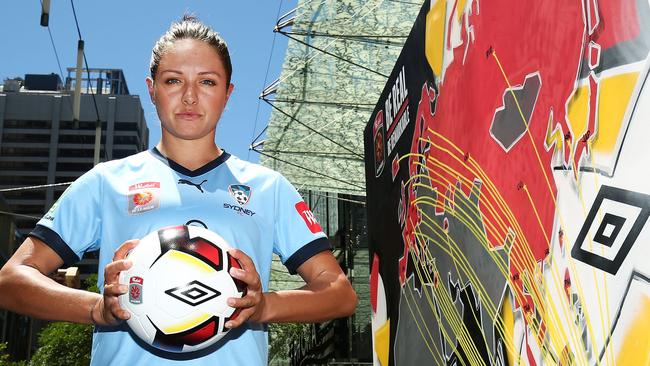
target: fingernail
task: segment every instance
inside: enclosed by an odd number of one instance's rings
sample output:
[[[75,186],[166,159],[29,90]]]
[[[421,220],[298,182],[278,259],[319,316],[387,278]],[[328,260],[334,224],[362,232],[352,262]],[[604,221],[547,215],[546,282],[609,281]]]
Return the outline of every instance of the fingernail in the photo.
[[[122,294],[124,294],[128,292],[128,286],[126,285],[121,285],[119,289]]]
[[[239,277],[243,275],[244,271],[240,269],[232,267],[230,270],[230,275],[234,277]]]
[[[227,304],[232,307],[233,306],[235,305],[235,300],[231,298],[227,300]]]
[[[226,328],[232,328],[232,322],[228,321],[230,322],[226,322],[225,325]]]

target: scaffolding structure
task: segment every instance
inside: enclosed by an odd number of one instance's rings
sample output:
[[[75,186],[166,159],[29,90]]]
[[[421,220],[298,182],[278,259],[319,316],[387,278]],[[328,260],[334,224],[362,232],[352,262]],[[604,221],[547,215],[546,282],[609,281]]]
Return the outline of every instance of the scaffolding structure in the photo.
[[[297,8],[279,19],[275,31],[289,38],[288,46],[280,77],[262,91],[261,98],[272,106],[273,110],[263,138],[259,137],[252,142],[252,149],[260,154],[260,163],[280,172],[298,188],[365,196],[365,178],[363,158],[363,130],[421,6],[422,1],[374,0],[299,0]]]
[[[392,0],[298,0],[297,8],[278,19],[275,31],[289,39],[281,76],[262,91],[261,98],[273,108],[267,128],[251,144],[252,149],[260,154],[261,164],[280,172],[296,186],[310,206],[331,242],[334,254],[359,296],[357,311],[353,316],[310,326],[308,333],[292,343],[289,365],[331,364],[362,365],[372,360],[370,324],[368,247],[365,208],[365,179],[363,131],[422,5],[422,1]],[[271,275],[270,289],[290,288],[300,278],[290,277],[276,264]]]

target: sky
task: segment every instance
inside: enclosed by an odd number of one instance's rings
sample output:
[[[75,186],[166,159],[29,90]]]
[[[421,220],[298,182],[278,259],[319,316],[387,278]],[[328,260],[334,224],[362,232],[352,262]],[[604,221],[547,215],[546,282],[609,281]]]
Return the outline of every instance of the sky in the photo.
[[[259,161],[259,155],[248,149],[251,142],[266,126],[270,115],[270,107],[258,98],[262,90],[279,76],[287,44],[286,37],[272,32],[279,14],[284,15],[296,6],[296,0],[213,1],[131,0],[115,0],[87,1],[75,0],[74,6],[85,47],[86,59],[90,68],[111,68],[123,70],[130,93],[140,96],[150,133],[150,146],[155,145],[160,138],[160,125],[154,107],[150,101],[145,84],[152,47],[173,21],[179,19],[186,12],[192,13],[222,35],[228,44],[233,66],[232,81],[236,86],[218,126],[216,141],[219,146],[243,159],[255,162]],[[51,0],[49,27],[54,43],[53,47],[47,27],[40,26],[41,0],[0,0],[0,35],[0,80],[32,74],[61,74],[56,53],[63,71],[62,80],[67,76],[66,68],[75,66],[78,35],[70,0]]]

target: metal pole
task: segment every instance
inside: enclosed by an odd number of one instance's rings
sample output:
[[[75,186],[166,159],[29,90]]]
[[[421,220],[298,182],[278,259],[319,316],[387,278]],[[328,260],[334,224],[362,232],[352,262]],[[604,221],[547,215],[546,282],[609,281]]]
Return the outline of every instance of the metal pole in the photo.
[[[73,106],[73,121],[76,128],[79,126],[80,107],[81,80],[82,74],[82,70],[84,47],[84,41],[79,39],[78,44],[77,55],[76,74],[74,95]]]
[[[40,21],[40,25],[46,28],[49,24],[49,22],[50,0],[42,0],[42,9]]]
[[[94,156],[94,161],[93,165],[97,165],[100,161],[100,157],[101,137],[101,122],[97,120],[96,124],[95,135]]]

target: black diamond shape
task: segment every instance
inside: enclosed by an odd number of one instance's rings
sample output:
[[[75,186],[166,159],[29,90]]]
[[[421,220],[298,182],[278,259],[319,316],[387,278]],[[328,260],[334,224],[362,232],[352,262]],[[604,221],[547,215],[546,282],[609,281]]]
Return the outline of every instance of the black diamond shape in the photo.
[[[625,218],[610,213],[606,213],[602,220],[601,224],[595,235],[593,239],[595,242],[599,243],[608,247],[612,247],[618,234],[626,220]],[[605,236],[604,232],[608,225],[615,226],[612,232],[609,236]]]
[[[166,290],[165,293],[191,306],[196,306],[208,301],[220,295],[220,292],[196,280],[194,280],[184,285]],[[201,295],[196,295],[197,292]]]
[[[193,300],[195,300],[207,294],[207,292],[200,290],[202,289],[196,288],[191,288],[180,293],[192,299]]]
[[[575,259],[607,272],[615,276],[627,256],[650,216],[650,195],[605,185],[601,186],[575,242],[571,251],[571,256]],[[633,221],[632,225],[630,229],[613,259],[609,259],[581,248],[602,204],[605,199],[616,202],[635,208],[641,208],[639,213],[626,218]]]

